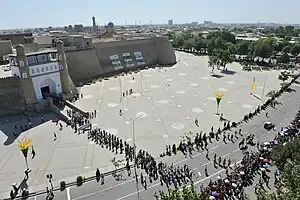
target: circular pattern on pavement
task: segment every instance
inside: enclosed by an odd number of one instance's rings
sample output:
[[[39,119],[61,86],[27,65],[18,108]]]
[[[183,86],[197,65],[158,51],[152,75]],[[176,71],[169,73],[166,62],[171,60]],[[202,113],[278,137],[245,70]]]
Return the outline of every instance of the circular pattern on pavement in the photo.
[[[152,97],[147,97],[148,100],[152,99],[150,98]]]
[[[233,102],[229,101],[226,103],[230,104]]]
[[[147,113],[143,112],[138,112],[137,114],[136,112],[136,117],[138,117],[142,118],[147,116]]]
[[[157,85],[152,85],[149,87],[154,88],[159,88],[159,86]]]
[[[196,83],[189,83],[191,84],[189,85],[195,87],[199,85]]]
[[[107,106],[112,108],[117,106],[119,104],[113,103],[108,103]]]
[[[87,99],[92,99],[94,97],[91,95],[86,95],[82,98]]]
[[[226,83],[231,84],[235,84],[237,82],[233,81],[229,81]]]
[[[134,139],[131,138],[128,138],[127,137],[126,142],[130,142]]]
[[[203,80],[208,80],[210,78],[208,77],[202,77]]]
[[[101,103],[101,100],[96,101],[100,103]]]
[[[161,119],[156,119],[156,122],[161,122]]]
[[[175,92],[178,94],[185,94],[185,91],[181,90]]]
[[[163,140],[164,139],[167,139],[169,137],[167,136],[169,135],[166,134],[162,135]]]
[[[215,97],[207,97],[206,99],[210,101],[216,101]]]
[[[177,105],[177,107],[182,107],[182,105]]]
[[[186,76],[188,74],[184,73],[178,73],[179,76]]]
[[[125,121],[125,124],[130,124],[130,121]]]
[[[133,93],[132,96],[134,97],[138,97],[142,95],[139,93]]]
[[[118,130],[114,128],[108,128],[105,130],[109,133],[113,134],[114,135],[118,134]]]
[[[114,90],[118,90],[120,88],[116,87],[111,87],[108,89],[113,91]]]
[[[207,103],[203,103],[204,106],[207,106]]]
[[[219,92],[220,91],[224,92],[228,90],[224,88],[219,88]]]
[[[194,108],[193,107],[192,112],[197,113],[202,113],[204,111],[200,108]]]
[[[253,107],[253,106],[249,104],[246,104],[242,105],[242,107],[248,109],[252,109]]]
[[[172,82],[174,80],[170,78],[169,78],[165,80],[168,82]]]
[[[185,126],[183,124],[179,123],[175,123],[171,125],[171,127],[177,130],[181,130],[184,129]]]
[[[167,104],[169,102],[166,100],[161,100],[159,101],[158,102],[158,103],[163,104]]]
[[[188,120],[192,118],[188,116],[185,118],[188,119]]]
[[[151,77],[153,75],[149,74],[143,74],[143,76],[147,77]]]
[[[132,83],[136,83],[136,80],[130,80],[127,82]]]

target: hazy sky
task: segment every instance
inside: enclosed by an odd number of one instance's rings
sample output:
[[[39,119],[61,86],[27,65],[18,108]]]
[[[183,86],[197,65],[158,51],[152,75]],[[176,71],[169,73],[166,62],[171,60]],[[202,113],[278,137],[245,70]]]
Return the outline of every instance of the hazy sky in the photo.
[[[242,23],[255,22],[300,23],[300,0],[238,0],[138,0],[0,0],[1,9],[0,16],[0,29],[36,27],[63,26],[70,24],[78,24],[91,25],[91,16],[95,16],[100,26],[111,21],[115,24],[124,25],[126,20],[128,24],[134,24],[135,22],[144,24],[153,23],[167,23],[167,19],[173,19],[175,23],[180,23],[197,21],[202,23],[205,20],[210,20],[214,22],[235,22]]]

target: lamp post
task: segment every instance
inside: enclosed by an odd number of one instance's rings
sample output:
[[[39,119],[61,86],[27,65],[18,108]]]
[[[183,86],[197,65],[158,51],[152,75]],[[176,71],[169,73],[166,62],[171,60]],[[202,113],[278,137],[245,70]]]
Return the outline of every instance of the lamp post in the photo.
[[[136,188],[138,197],[137,198],[138,200],[141,199],[140,196],[138,183],[137,168],[137,160],[136,151],[135,136],[135,121],[143,117],[143,115],[140,115],[135,118],[131,118],[132,124],[132,134],[133,140],[134,156],[134,170],[136,182]]]

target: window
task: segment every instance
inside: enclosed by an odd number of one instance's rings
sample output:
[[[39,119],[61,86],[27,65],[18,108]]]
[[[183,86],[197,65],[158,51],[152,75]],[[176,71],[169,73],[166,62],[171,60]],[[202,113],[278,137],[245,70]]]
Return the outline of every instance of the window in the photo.
[[[33,69],[31,69],[31,74],[34,74],[35,72],[35,70]]]
[[[51,53],[48,55],[50,59],[50,61],[57,61],[57,53]]]
[[[56,66],[55,64],[54,69],[57,70],[57,65]]]
[[[44,72],[44,68],[42,66],[41,71]]]
[[[36,56],[28,56],[27,59],[29,67],[30,65],[34,65],[37,64],[37,60]]]
[[[38,63],[44,63],[48,61],[47,56],[44,54],[39,55],[37,57]]]
[[[49,69],[47,65],[46,67],[46,71],[49,71]]]
[[[51,64],[50,69],[52,72],[53,70],[53,66]]]
[[[22,61],[19,61],[20,67],[24,67],[24,61],[20,60]]]
[[[37,73],[40,73],[40,69],[38,67],[37,69]]]
[[[27,73],[23,73],[22,76],[22,78],[27,78]]]

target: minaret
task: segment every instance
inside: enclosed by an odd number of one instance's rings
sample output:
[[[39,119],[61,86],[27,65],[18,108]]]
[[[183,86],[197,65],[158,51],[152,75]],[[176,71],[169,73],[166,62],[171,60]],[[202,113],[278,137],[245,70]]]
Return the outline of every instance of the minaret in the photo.
[[[57,45],[58,55],[58,59],[60,70],[60,75],[62,87],[62,90],[63,94],[67,94],[71,93],[71,85],[70,81],[71,81],[69,76],[67,62],[65,53],[64,48],[64,43],[60,40],[55,44]]]
[[[92,18],[92,31],[95,32],[96,30],[96,20],[94,15]]]
[[[20,44],[15,47],[17,56],[18,64],[20,75],[21,83],[23,90],[24,97],[27,105],[31,105],[36,103],[37,101],[34,89],[32,80],[30,76],[28,64],[25,52],[24,46]]]

